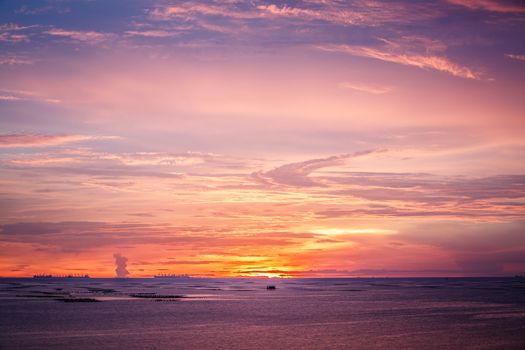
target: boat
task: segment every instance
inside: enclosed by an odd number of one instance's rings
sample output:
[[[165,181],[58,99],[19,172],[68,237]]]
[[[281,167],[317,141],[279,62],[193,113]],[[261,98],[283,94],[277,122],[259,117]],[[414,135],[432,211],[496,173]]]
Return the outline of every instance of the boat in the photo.
[[[37,274],[32,276],[34,277],[32,278],[43,278],[47,279],[54,278],[69,278],[67,279],[74,278],[79,278],[86,279],[84,278],[89,278],[91,277],[87,274],[78,274],[62,275],[58,275],[54,276],[50,274]]]
[[[159,278],[176,279],[187,279],[192,278],[190,275],[186,274],[158,274],[160,275],[156,275],[152,276],[155,278]]]
[[[85,275],[77,274],[79,275],[74,275],[60,276],[58,277],[67,278],[89,278],[91,277],[87,274],[83,274]]]

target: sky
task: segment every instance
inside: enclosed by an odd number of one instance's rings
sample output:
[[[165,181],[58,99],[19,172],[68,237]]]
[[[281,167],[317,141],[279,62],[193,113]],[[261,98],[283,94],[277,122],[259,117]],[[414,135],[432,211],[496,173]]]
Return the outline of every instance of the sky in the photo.
[[[37,274],[146,277],[168,273],[210,277],[239,276],[283,277],[492,276],[525,274],[525,3],[521,1],[469,0],[416,1],[330,0],[275,1],[166,1],[148,0],[126,1],[26,1],[4,0],[0,2],[0,276],[29,276]]]

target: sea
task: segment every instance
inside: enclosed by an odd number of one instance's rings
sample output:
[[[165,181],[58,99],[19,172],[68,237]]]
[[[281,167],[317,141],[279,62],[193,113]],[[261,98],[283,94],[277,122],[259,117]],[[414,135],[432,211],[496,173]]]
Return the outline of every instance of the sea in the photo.
[[[0,349],[287,349],[525,349],[525,277],[503,278],[343,278],[333,279],[191,278],[107,279],[89,278],[0,278]]]

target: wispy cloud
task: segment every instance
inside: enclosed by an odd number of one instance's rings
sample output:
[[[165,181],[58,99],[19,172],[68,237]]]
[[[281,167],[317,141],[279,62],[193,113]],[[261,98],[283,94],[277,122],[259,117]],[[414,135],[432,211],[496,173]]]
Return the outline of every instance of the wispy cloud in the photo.
[[[24,33],[25,30],[34,27],[32,26],[22,26],[12,23],[0,25],[0,41],[16,43],[22,42],[26,42],[30,41],[28,33]]]
[[[388,87],[373,86],[371,85],[362,84],[350,82],[342,82],[338,84],[339,88],[344,89],[348,89],[366,93],[379,95],[380,94],[384,94],[390,92],[392,89]]]
[[[171,37],[179,35],[179,33],[170,31],[160,30],[143,30],[141,31],[126,31],[125,34],[132,36],[144,37],[161,38]]]
[[[321,21],[341,25],[376,25],[387,22],[408,22],[426,19],[437,16],[440,12],[431,6],[419,6],[415,4],[409,8],[398,3],[391,3],[386,6],[378,3],[361,1],[350,4],[336,1],[310,1],[293,4],[281,4],[265,3],[265,4],[233,2],[226,3],[222,2],[200,3],[192,1],[186,1],[176,5],[159,6],[149,11],[150,18],[160,20],[167,20],[175,17],[194,18],[198,16],[217,16],[242,20],[258,19],[263,18],[267,20],[289,20],[305,22]]]
[[[217,164],[228,160],[217,154],[198,152],[184,152],[178,153],[156,152],[113,153],[111,152],[99,152],[86,149],[67,149],[55,154],[49,154],[48,156],[40,155],[22,158],[13,159],[12,162],[20,164],[40,164],[56,162],[63,162],[67,160],[78,162],[92,163],[98,161],[107,163],[112,162],[128,166],[193,166],[206,163]],[[118,137],[111,137],[72,135],[73,138],[79,137],[79,140],[90,140],[113,139]]]
[[[346,53],[351,55],[371,58],[383,61],[389,62],[426,69],[431,69],[447,73],[458,77],[477,80],[481,79],[481,74],[467,67],[456,64],[445,57],[431,54],[421,54],[397,52],[386,48],[382,49],[364,46],[356,46],[344,45],[322,45],[317,47],[325,51]]]
[[[0,65],[24,65],[33,64],[34,62],[33,60],[23,56],[15,55],[3,55],[1,56],[0,57]]]
[[[30,158],[10,159],[10,163],[14,164],[27,165],[45,165],[63,163],[73,163],[79,161],[72,157],[52,157],[40,156],[36,158]]]
[[[53,2],[43,6],[39,6],[31,7],[35,4],[27,5],[22,5],[19,9],[14,12],[26,15],[36,15],[45,13],[54,12],[61,14],[69,13],[70,9],[61,2]]]
[[[0,95],[0,101],[15,101],[20,100],[20,98],[16,96],[10,95]]]
[[[42,102],[54,104],[61,103],[62,101],[58,99],[54,98],[45,97],[38,93],[33,91],[22,90],[12,89],[0,89],[1,96],[0,100],[13,101],[29,101]]]
[[[423,174],[374,174],[370,173],[356,174],[331,179],[325,178],[324,183],[328,184],[328,188],[336,188],[335,182],[344,185],[338,190],[328,190],[331,194],[339,196],[347,196],[373,202],[359,208],[352,207],[345,209],[335,208],[322,211],[318,214],[328,217],[351,217],[357,215],[361,215],[397,217],[437,217],[486,218],[523,217],[522,200],[525,196],[525,177],[518,175],[503,175],[480,178],[470,178],[458,179],[442,177],[438,178]]]
[[[322,185],[307,176],[316,170],[331,166],[342,165],[347,159],[363,156],[377,152],[383,152],[382,151],[365,151],[328,157],[326,158],[314,159],[302,162],[287,164],[266,172],[257,172],[251,175],[257,180],[272,184],[282,184],[294,186],[317,186]]]
[[[111,39],[115,37],[116,34],[93,31],[79,31],[69,30],[56,28],[48,31],[46,33],[52,36],[56,36],[61,37],[68,38],[79,41],[84,42],[91,44],[97,44]]]
[[[73,142],[75,142],[102,138],[97,136],[77,135],[51,135],[29,134],[5,134],[0,136],[0,148],[37,147],[42,147],[55,146]]]
[[[348,7],[344,9],[335,7],[332,4],[323,8],[314,9],[293,7],[286,5],[280,6],[274,4],[260,5],[256,8],[261,11],[263,16],[272,18],[283,18],[296,19],[304,21],[309,21],[318,20],[343,25],[353,25],[360,24],[367,21],[367,18],[358,8],[357,11],[349,9]],[[368,17],[370,21],[374,20]]]
[[[506,54],[505,56],[514,60],[525,61],[525,54]]]
[[[148,12],[151,18],[159,20],[167,20],[171,18],[176,17],[192,15],[220,16],[246,19],[249,18],[255,18],[258,16],[253,11],[239,10],[236,6],[232,6],[227,4],[215,4],[211,3],[209,4],[199,3],[188,1],[180,4],[156,7]]]
[[[448,0],[448,2],[457,5],[463,6],[472,10],[483,10],[504,13],[525,13],[525,6],[523,3],[493,0]]]

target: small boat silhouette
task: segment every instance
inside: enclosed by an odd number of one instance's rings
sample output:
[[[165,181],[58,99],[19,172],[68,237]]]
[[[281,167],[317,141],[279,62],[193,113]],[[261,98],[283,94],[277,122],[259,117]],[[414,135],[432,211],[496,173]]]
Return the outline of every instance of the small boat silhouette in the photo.
[[[276,288],[277,287],[273,285],[269,285],[265,288],[268,290],[275,290]]]
[[[162,278],[179,279],[188,279],[192,278],[190,275],[186,274],[158,274],[160,275],[155,275],[152,277],[157,278]]]
[[[52,278],[55,279],[59,278],[61,279],[68,278],[66,279],[77,278],[82,278],[82,279],[86,278],[90,278],[91,277],[87,274],[77,274],[61,275],[41,274],[37,274],[32,276],[34,277],[32,278],[44,279],[42,278],[48,279]]]

